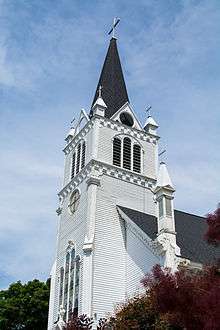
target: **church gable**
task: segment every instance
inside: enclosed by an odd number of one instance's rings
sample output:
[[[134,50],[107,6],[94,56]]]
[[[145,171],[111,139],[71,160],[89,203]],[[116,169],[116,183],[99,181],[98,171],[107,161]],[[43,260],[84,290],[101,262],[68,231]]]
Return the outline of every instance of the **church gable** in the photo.
[[[140,123],[135,114],[133,110],[128,102],[126,102],[112,117],[111,119],[115,121],[119,122],[127,126],[140,130],[142,130],[141,124]]]

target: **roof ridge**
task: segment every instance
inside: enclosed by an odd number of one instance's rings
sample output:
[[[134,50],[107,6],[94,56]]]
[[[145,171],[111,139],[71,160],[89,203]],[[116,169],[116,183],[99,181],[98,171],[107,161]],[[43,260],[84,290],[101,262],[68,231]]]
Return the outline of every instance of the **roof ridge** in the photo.
[[[197,214],[186,212],[187,211],[183,211],[175,209],[173,210],[179,212],[186,214],[197,217],[205,219],[205,216],[195,215]]]

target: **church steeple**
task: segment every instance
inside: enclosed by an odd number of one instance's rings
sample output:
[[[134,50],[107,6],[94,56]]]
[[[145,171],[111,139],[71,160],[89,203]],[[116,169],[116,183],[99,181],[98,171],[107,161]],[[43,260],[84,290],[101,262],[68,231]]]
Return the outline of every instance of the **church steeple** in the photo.
[[[112,37],[110,43],[104,63],[99,80],[96,90],[92,105],[92,108],[98,98],[99,92],[99,87],[102,86],[102,97],[107,107],[105,113],[105,117],[110,118],[127,102],[129,102],[127,91],[124,79],[121,65],[118,51],[117,46],[116,38]],[[93,111],[91,108],[90,115],[91,116],[93,115]]]

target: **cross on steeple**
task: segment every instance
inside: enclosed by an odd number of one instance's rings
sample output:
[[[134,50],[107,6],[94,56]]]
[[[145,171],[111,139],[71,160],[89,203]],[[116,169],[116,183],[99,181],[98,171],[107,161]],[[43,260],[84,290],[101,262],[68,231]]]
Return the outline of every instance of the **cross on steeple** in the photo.
[[[165,161],[166,153],[166,149],[165,149],[159,153],[158,156],[160,157],[160,161],[163,162]],[[161,156],[162,156],[162,157],[161,158]]]
[[[146,108],[147,117],[148,117],[152,116],[150,115],[150,111],[152,107],[150,106],[148,106],[147,110]]]
[[[120,18],[115,17],[113,21],[113,25],[111,29],[108,34],[109,36],[112,32],[112,37],[115,38],[115,28],[118,24],[120,22]]]

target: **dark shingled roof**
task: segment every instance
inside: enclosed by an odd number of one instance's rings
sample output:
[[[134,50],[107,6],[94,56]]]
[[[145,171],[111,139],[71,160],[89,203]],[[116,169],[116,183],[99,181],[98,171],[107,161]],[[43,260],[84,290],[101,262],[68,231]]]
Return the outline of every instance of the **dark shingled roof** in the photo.
[[[181,256],[195,262],[206,264],[218,259],[220,256],[220,248],[209,246],[204,239],[204,235],[207,229],[206,218],[195,215],[176,210],[174,212],[175,220],[175,224],[177,235],[177,244],[181,250]],[[118,206],[128,217],[152,239],[156,239],[157,229],[157,220],[155,216],[154,216],[131,209],[120,206]]]
[[[102,97],[107,107],[105,114],[106,118],[110,118],[127,102],[129,102],[129,100],[123,75],[121,64],[117,47],[116,38],[111,38],[110,43],[104,63],[101,73],[99,81],[97,87],[92,105],[93,106],[98,97],[98,91],[100,84],[102,87]],[[90,112],[90,116],[92,116],[92,109]]]

